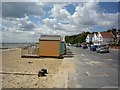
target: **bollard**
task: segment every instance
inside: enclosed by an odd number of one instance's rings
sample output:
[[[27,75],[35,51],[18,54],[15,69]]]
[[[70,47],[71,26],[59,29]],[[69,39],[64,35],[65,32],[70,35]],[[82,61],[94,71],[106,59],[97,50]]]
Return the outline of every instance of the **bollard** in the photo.
[[[48,74],[47,71],[47,69],[43,68],[40,70],[45,72],[44,73]]]
[[[38,73],[38,77],[43,76],[45,76],[45,72],[43,71],[39,71]]]
[[[39,69],[38,76],[38,77],[42,76],[46,76],[44,75],[49,73],[47,73],[47,69],[43,68],[40,70]]]

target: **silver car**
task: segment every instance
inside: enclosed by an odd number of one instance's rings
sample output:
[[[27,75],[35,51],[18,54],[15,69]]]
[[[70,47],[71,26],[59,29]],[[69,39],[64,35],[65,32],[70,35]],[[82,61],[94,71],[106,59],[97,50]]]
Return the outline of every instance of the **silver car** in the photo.
[[[98,48],[96,48],[97,53],[109,53],[109,49],[108,45],[102,45],[98,46]]]

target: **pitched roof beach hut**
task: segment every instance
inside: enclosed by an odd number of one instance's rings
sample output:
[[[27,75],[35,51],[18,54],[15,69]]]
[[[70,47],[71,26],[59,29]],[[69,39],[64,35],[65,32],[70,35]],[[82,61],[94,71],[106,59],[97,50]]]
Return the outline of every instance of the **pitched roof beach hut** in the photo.
[[[41,56],[45,56],[52,57],[50,56],[55,57],[60,57],[60,49],[61,41],[61,37],[58,35],[41,35],[41,36],[39,40],[39,51],[38,55]]]

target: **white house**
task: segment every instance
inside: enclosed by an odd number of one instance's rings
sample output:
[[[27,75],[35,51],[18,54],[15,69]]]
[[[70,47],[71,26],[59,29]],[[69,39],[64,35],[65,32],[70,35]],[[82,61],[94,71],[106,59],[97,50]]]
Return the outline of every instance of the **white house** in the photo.
[[[94,33],[93,38],[92,36],[92,41],[94,45],[99,45],[98,37],[98,33]]]
[[[113,32],[98,32],[96,33],[92,34],[94,35],[88,34],[86,38],[86,42],[88,43],[92,41],[94,45],[108,44],[110,44],[114,42],[115,42],[115,36],[111,33]]]
[[[111,43],[115,42],[115,37],[112,32],[100,32],[99,35],[98,39],[99,37],[99,44],[113,44]]]
[[[119,43],[120,41],[120,32],[118,31],[117,30],[116,37],[116,42]]]
[[[88,34],[86,38],[86,42],[88,43],[92,42],[92,40],[93,34]]]
[[[111,33],[113,32],[99,32],[96,34],[94,34],[93,41],[94,45],[108,44],[110,44],[114,42],[115,38],[115,36]]]

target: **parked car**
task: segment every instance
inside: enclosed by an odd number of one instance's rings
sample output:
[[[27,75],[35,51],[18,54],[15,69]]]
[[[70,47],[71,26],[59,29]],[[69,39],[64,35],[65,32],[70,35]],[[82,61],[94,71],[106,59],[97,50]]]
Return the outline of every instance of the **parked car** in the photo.
[[[75,44],[75,47],[78,47],[78,44]]]
[[[96,45],[94,45],[90,47],[91,52],[92,51],[96,51],[96,47],[97,48],[99,47]]]
[[[82,47],[83,49],[87,49],[89,47],[87,45],[83,45]]]
[[[101,45],[99,46],[98,46],[97,50],[96,48],[97,53],[109,53],[109,47],[106,45]]]
[[[81,45],[79,44],[74,45],[77,47],[81,47]]]
[[[89,44],[87,45],[90,50],[91,45]]]
[[[79,46],[80,47],[82,47],[80,43]]]

